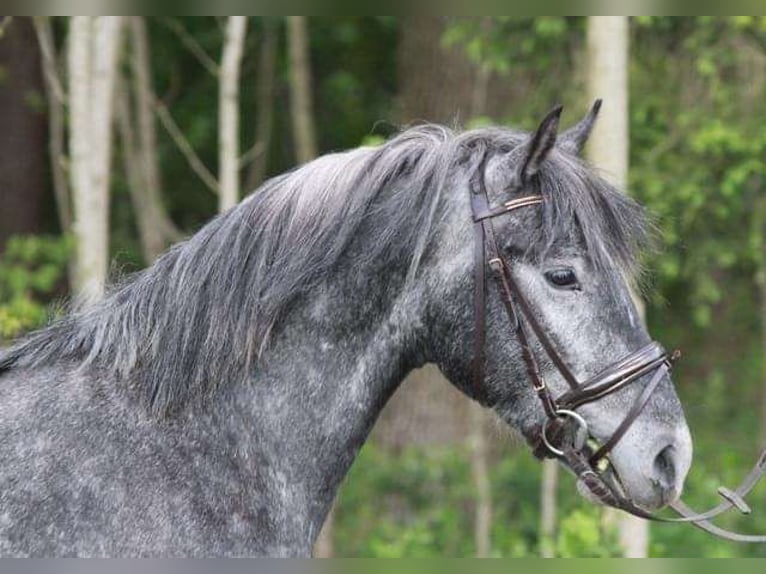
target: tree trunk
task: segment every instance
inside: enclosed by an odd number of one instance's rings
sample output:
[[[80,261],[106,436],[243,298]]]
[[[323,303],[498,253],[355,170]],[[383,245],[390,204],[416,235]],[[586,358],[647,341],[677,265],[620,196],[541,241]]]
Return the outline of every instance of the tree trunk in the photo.
[[[239,178],[239,137],[239,88],[241,68],[247,24],[247,16],[229,16],[227,22],[220,75],[219,108],[219,180],[220,184],[219,209],[222,213],[238,204],[240,183]]]
[[[316,558],[327,559],[335,557],[334,538],[335,512],[335,502],[327,516],[313,549],[312,557]]]
[[[72,219],[71,194],[65,166],[67,162],[65,146],[66,135],[65,126],[65,95],[58,63],[53,28],[49,17],[33,19],[42,57],[42,65],[48,111],[49,125],[49,145],[48,150],[59,224],[62,233],[71,233]]]
[[[68,59],[70,147],[70,167],[73,207],[73,229],[77,242],[77,248],[72,280],[74,291],[84,297],[92,297],[102,289],[106,274],[106,239],[101,236],[101,227],[97,222],[104,216],[105,206],[95,195],[91,172],[92,127],[90,122],[92,17],[79,16],[71,18],[69,36]]]
[[[159,230],[152,225],[151,218],[148,214],[149,210],[144,204],[146,185],[142,172],[141,160],[138,149],[137,138],[134,127],[135,123],[131,108],[130,95],[127,79],[123,78],[122,84],[118,92],[115,112],[120,139],[120,148],[123,164],[123,170],[130,194],[145,263],[150,264],[156,256],[153,252],[153,247],[160,244]]]
[[[165,250],[169,238],[165,233],[160,213],[162,208],[154,204],[155,198],[151,197],[144,161],[144,153],[134,127],[141,122],[136,121],[131,103],[128,79],[124,78],[117,96],[116,118],[120,137],[124,176],[127,181],[145,264],[149,265]]]
[[[557,520],[557,489],[559,480],[560,468],[558,460],[547,459],[542,462],[543,470],[541,484],[540,539],[540,553],[543,558],[555,558],[555,540]]]
[[[264,25],[257,80],[257,108],[256,131],[254,148],[255,156],[247,177],[247,189],[251,191],[259,187],[266,177],[273,126],[274,85],[275,81],[277,53],[277,34],[276,25],[267,20]]]
[[[153,92],[151,76],[151,58],[146,23],[144,17],[130,17],[129,24],[132,51],[131,64],[133,79],[135,107],[135,120],[131,110],[128,83],[125,83],[124,105],[126,109],[122,112],[132,131],[134,123],[137,127],[137,136],[133,138],[133,150],[127,152],[134,157],[136,173],[135,175],[137,187],[132,195],[134,211],[137,221],[145,263],[150,264],[165,251],[169,244],[180,238],[180,233],[167,215],[162,199],[162,188],[158,157],[156,126],[153,108]],[[125,129],[121,128],[124,140],[125,133]]]
[[[756,269],[754,279],[758,290],[760,327],[761,365],[760,410],[760,426],[758,438],[758,446],[763,449],[766,444],[766,199],[762,191],[762,183],[760,180],[755,187],[756,196],[754,202],[751,235],[751,240],[755,250]]]
[[[44,110],[45,88],[43,83],[40,48],[35,35],[32,18],[15,17],[11,20],[3,20],[5,28],[0,43],[0,69],[2,76],[0,101],[0,253],[9,235],[35,233],[41,230],[48,189],[46,177],[47,120]]]
[[[97,211],[89,212],[89,216],[95,216],[96,220],[93,224],[97,234],[93,238],[98,246],[93,248],[101,275],[98,279],[98,295],[102,293],[108,271],[109,233],[109,203],[113,134],[114,103],[117,79],[117,69],[123,17],[96,17],[93,22],[93,32],[91,81],[90,116],[91,127],[89,131],[92,142],[91,148],[92,159],[90,163],[93,189],[94,205],[98,205]]]
[[[288,39],[290,66],[291,110],[297,160],[301,164],[310,161],[316,157],[317,147],[314,124],[314,114],[312,100],[312,84],[307,16],[288,16]]]
[[[480,405],[465,401],[466,407],[471,410],[469,414],[470,426],[469,442],[472,477],[476,494],[476,499],[474,517],[474,538],[477,558],[486,558],[490,556],[492,543],[491,536],[492,517],[493,513],[491,484],[490,477],[489,450],[486,425],[487,421],[487,414]]]
[[[602,170],[611,181],[623,189],[627,187],[629,154],[629,112],[628,108],[629,100],[628,72],[629,66],[629,19],[623,16],[594,16],[588,18],[587,44],[588,56],[588,92],[590,101],[602,96],[605,101],[599,120],[590,139],[589,153],[591,161]],[[605,510],[605,520],[606,524],[616,524],[623,553],[627,557],[644,557],[648,555],[649,525],[647,521],[613,510]],[[643,315],[644,304],[634,295],[637,306]]]
[[[588,80],[587,87],[589,103],[599,97],[604,99],[604,105],[589,142],[589,156],[614,184],[624,189],[627,183],[629,165],[628,88],[629,22],[626,16],[595,16],[588,18],[587,41]]]
[[[487,433],[487,412],[477,404],[465,401],[466,408],[469,409],[469,443],[472,477],[476,494],[476,499],[474,517],[474,538],[477,558],[485,558],[490,556],[492,543],[491,532],[493,511],[488,440]],[[486,66],[480,66],[477,72],[471,95],[471,117],[477,117],[486,113],[488,87],[491,76],[490,69]],[[485,17],[485,25],[490,21]]]
[[[761,360],[761,404],[760,423],[759,444],[762,449],[766,444],[766,200],[760,197],[756,200],[755,211],[754,232],[757,239],[757,247],[758,251],[757,260],[758,268],[756,272],[756,283],[759,295],[760,331],[762,355]]]
[[[442,39],[448,24],[447,16],[416,16],[403,20],[398,56],[399,62],[399,115],[403,124],[421,121],[433,121],[449,125],[465,121],[475,108],[476,89],[475,82],[478,69],[466,56],[462,47],[445,48]],[[481,106],[486,107],[486,98]]]
[[[77,242],[77,254],[74,267],[74,288],[79,297],[87,301],[99,298],[103,293],[108,270],[108,251],[109,193],[112,141],[113,110],[122,17],[73,17],[71,21],[68,63],[69,73],[71,175],[74,215],[74,231]]]

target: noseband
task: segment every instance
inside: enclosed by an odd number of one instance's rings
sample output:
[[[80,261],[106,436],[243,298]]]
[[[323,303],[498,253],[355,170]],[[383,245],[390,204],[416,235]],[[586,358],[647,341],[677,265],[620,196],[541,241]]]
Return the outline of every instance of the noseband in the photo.
[[[621,359],[585,381],[579,381],[559,353],[511,273],[511,262],[504,257],[496,241],[492,220],[519,209],[540,206],[545,201],[541,195],[527,195],[494,207],[490,205],[484,177],[486,155],[471,186],[471,203],[474,226],[475,264],[473,394],[478,401],[486,402],[484,383],[486,327],[486,267],[491,269],[513,333],[519,343],[529,380],[543,407],[545,420],[526,436],[538,458],[557,458],[565,462],[577,477],[600,502],[645,519],[663,522],[689,522],[716,536],[738,542],[766,542],[766,536],[745,535],[723,530],[708,521],[733,508],[749,515],[750,509],[743,499],[766,471],[766,450],[762,453],[756,465],[739,488],[732,490],[722,487],[717,491],[724,499],[718,506],[704,513],[696,513],[679,501],[669,505],[679,514],[680,518],[665,518],[653,515],[635,504],[604,479],[603,471],[610,466],[609,455],[647,405],[652,395],[680,355],[677,351],[669,355],[659,343],[652,342]],[[588,423],[575,409],[621,390],[646,377],[650,377],[621,422],[608,440],[599,445],[589,433]],[[552,392],[540,370],[538,362],[530,343],[530,333],[538,341],[545,353],[570,388],[557,398]]]

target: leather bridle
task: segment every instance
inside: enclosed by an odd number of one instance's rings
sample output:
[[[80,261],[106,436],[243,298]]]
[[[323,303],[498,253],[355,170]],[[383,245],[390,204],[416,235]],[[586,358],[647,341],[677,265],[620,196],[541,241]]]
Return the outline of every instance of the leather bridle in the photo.
[[[653,393],[679,356],[678,352],[668,354],[659,343],[652,342],[623,358],[586,381],[579,381],[561,356],[511,273],[511,264],[498,247],[492,222],[495,218],[523,208],[542,206],[544,202],[543,195],[526,195],[497,206],[491,206],[485,182],[486,154],[471,185],[471,203],[474,226],[475,263],[473,391],[474,397],[481,402],[487,402],[484,389],[486,322],[486,267],[490,267],[513,333],[520,346],[528,377],[545,413],[545,420],[526,436],[538,458],[557,458],[565,463],[588,490],[602,503],[645,519],[663,522],[689,522],[710,533],[732,541],[766,543],[766,536],[746,535],[728,531],[711,524],[709,520],[733,508],[749,515],[750,509],[743,499],[766,471],[766,449],[761,454],[757,463],[740,487],[734,490],[722,487],[717,491],[724,499],[718,506],[704,513],[695,513],[679,500],[669,506],[681,516],[677,518],[660,517],[646,511],[627,498],[618,487],[605,479],[603,471],[610,466],[609,455],[647,405]],[[590,436],[587,422],[575,409],[621,390],[646,377],[650,378],[610,438],[600,445]],[[534,336],[570,389],[556,398],[542,374],[529,335]]]

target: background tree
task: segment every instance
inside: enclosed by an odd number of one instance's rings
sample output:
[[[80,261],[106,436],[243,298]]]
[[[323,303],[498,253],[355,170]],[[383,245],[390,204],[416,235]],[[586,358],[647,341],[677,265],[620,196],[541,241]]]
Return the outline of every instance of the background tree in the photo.
[[[168,216],[162,196],[162,181],[159,165],[157,137],[153,101],[155,97],[152,82],[150,46],[145,19],[137,16],[128,18],[130,74],[125,73],[117,97],[117,115],[120,134],[125,176],[129,189],[144,261],[149,265],[166,250],[169,245],[180,239],[181,234]]]
[[[307,16],[292,16],[287,18],[288,24],[288,41],[290,60],[291,107],[294,137],[296,149],[296,156],[298,163],[306,163],[317,156],[317,145],[314,125],[315,125],[312,97],[312,81]]]
[[[589,142],[589,159],[604,172],[605,176],[621,189],[626,189],[628,180],[629,158],[629,103],[628,88],[629,50],[629,29],[628,16],[590,16],[587,25],[587,92],[591,101],[602,97],[605,101],[600,117]],[[620,542],[626,557],[647,557],[649,541],[649,522],[614,510],[605,510],[606,524],[616,523],[620,533]],[[637,305],[643,314],[643,303],[634,296]]]
[[[56,46],[55,36],[51,18],[35,18],[33,21],[42,58],[41,65],[43,74],[47,107],[49,132],[48,155],[53,191],[55,198],[60,233],[70,233],[72,228],[72,200],[66,168],[67,163],[66,142],[65,110],[66,98],[64,84],[62,80],[62,62]]]
[[[255,141],[252,148],[252,161],[247,178],[247,190],[255,190],[264,180],[268,164],[274,121],[274,96],[276,80],[276,70],[278,51],[278,45],[277,24],[268,19],[263,26],[256,88],[257,92],[257,99],[256,104],[257,114],[255,130]]]
[[[77,255],[75,260],[73,282],[76,292],[84,299],[95,299],[101,295],[105,286],[108,268],[109,222],[109,203],[113,110],[122,17],[74,17],[71,24],[68,67],[70,112],[70,146],[74,221]]]
[[[0,60],[2,67],[0,78],[0,107],[3,111],[2,134],[0,141],[0,188],[2,196],[2,207],[0,211],[0,253],[9,237],[18,234],[36,233],[42,230],[48,190],[46,171],[47,121],[45,111],[45,98],[41,62],[41,53],[31,18],[3,17],[3,31],[0,40]]]
[[[240,191],[239,172],[240,168],[239,123],[239,93],[240,71],[243,54],[247,22],[247,16],[230,16],[227,20],[221,68],[220,66],[219,127],[219,169],[220,173],[219,200],[220,211],[226,211],[238,203]]]

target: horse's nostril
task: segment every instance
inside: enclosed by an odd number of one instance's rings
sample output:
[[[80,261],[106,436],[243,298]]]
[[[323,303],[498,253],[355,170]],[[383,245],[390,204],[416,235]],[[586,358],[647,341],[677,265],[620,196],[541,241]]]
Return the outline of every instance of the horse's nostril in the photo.
[[[675,449],[671,444],[662,449],[655,459],[654,464],[654,471],[655,479],[664,490],[671,490],[675,487],[676,477],[676,467],[674,459]]]

